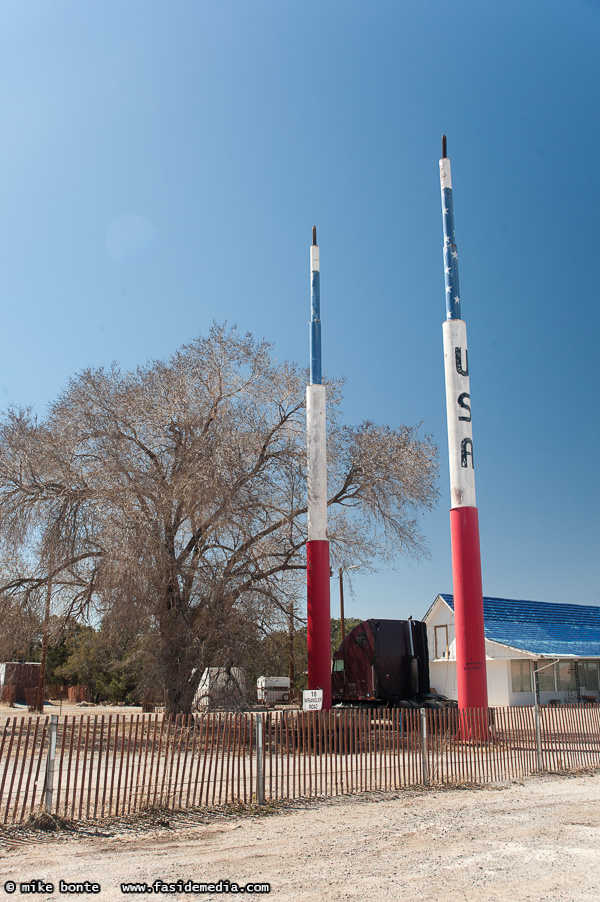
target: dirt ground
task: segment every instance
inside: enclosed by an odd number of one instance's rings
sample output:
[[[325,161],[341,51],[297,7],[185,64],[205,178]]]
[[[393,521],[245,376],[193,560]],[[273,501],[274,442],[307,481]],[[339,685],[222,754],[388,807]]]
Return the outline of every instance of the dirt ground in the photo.
[[[600,888],[600,773],[573,776],[546,776],[476,789],[412,790],[390,794],[371,794],[276,808],[257,813],[256,809],[235,813],[154,813],[125,822],[81,826],[77,832],[0,831],[0,896],[7,897],[11,879],[17,885],[13,899],[23,895],[18,884],[34,880],[52,881],[56,889],[36,892],[36,899],[65,899],[69,894],[60,891],[59,879],[69,883],[98,882],[102,888],[95,898],[122,901],[121,882],[234,881],[241,885],[271,883],[270,899],[328,902],[335,900],[444,900],[566,902],[597,899]],[[185,888],[164,894],[167,899],[193,899],[193,887]],[[202,893],[204,899],[221,899],[232,894],[223,883],[221,893]],[[157,891],[137,893],[137,899],[150,899]]]
[[[54,714],[61,716],[69,715],[104,714],[140,714],[142,710],[140,706],[95,705],[90,703],[72,703],[64,701],[53,700],[44,704],[44,715],[50,715]],[[12,707],[0,702],[0,715],[8,717],[21,716],[32,716],[25,705],[20,703]]]

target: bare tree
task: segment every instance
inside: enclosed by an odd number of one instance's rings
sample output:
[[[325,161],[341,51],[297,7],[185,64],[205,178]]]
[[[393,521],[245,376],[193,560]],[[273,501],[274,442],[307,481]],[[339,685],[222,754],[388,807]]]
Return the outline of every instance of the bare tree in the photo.
[[[274,361],[268,344],[215,324],[209,334],[181,348],[168,362],[154,362],[133,372],[88,369],[73,379],[42,422],[29,410],[10,410],[0,424],[0,546],[8,566],[0,592],[5,597],[40,594],[50,578],[55,596],[65,613],[76,615],[95,609],[124,616],[152,636],[154,664],[144,678],[165,691],[168,711],[189,711],[203,667],[238,665],[253,636],[276,610],[286,612],[302,578],[306,525],[305,374],[292,364]],[[435,446],[414,427],[344,426],[339,417],[339,388],[331,386],[328,416],[330,535],[334,560],[369,566],[377,559],[390,561],[398,552],[417,556],[425,550],[416,516],[436,502],[437,459]]]

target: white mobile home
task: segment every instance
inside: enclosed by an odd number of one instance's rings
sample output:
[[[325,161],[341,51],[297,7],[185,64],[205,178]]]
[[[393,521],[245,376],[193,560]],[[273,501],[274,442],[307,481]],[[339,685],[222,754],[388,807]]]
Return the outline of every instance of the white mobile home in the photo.
[[[272,705],[284,703],[288,703],[290,699],[290,679],[287,677],[270,677],[260,676],[257,680],[257,699],[260,704]]]
[[[204,670],[194,700],[194,707],[201,709],[239,709],[245,707],[246,688],[245,683],[245,671],[239,667],[211,667]]]

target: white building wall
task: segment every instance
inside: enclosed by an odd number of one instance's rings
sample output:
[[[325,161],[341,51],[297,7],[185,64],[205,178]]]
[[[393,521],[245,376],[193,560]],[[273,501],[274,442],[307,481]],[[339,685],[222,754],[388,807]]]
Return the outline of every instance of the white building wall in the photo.
[[[450,660],[455,660],[455,637],[454,614],[447,604],[441,599],[437,599],[432,609],[428,614],[425,621],[427,626],[428,643],[430,660],[436,660],[436,627],[447,627],[448,642],[450,655],[449,656]],[[441,638],[444,633],[440,630],[438,633],[438,645],[439,647]]]
[[[510,704],[524,704],[525,702],[510,700],[512,694],[516,697],[525,693],[514,694],[510,692],[511,683],[510,660],[488,660],[486,662],[488,694],[489,706],[506,706]],[[457,699],[456,660],[432,660],[430,664],[430,682],[433,690],[450,698]]]
[[[446,660],[430,661],[430,681],[431,691],[453,699],[457,699],[456,666],[456,661]]]
[[[485,639],[486,654],[486,658],[505,660],[526,659],[533,660],[534,656],[527,652],[509,647],[493,641]]]
[[[573,703],[576,699],[575,690],[568,691],[555,689],[555,690],[540,691],[540,705],[547,705],[551,702],[558,702],[561,704]],[[512,692],[512,682],[509,668],[510,706],[533,706],[535,702],[533,689],[531,692]]]
[[[510,700],[510,691],[511,679],[510,660],[494,659],[487,659],[486,662],[488,697],[488,703],[490,707],[501,707],[513,704]]]

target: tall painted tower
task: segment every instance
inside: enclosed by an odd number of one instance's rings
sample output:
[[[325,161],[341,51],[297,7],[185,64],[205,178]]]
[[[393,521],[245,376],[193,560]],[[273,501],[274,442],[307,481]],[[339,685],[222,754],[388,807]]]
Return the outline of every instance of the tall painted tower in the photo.
[[[442,158],[439,162],[443,221],[446,306],[446,320],[443,325],[443,335],[451,495],[450,518],[456,646],[458,703],[460,708],[487,708],[487,690],[484,625],[478,511],[476,506],[473,440],[466,325],[461,316],[457,253],[454,227],[451,167],[446,152],[446,136],[442,140]]]
[[[326,445],[326,390],[322,383],[320,297],[320,262],[315,227],[313,227],[313,241],[310,251],[311,293],[310,350],[310,383],[307,387],[307,434],[308,530],[307,553],[307,629],[308,651],[308,689],[323,689],[323,709],[331,708],[330,583],[329,544],[327,537],[327,468]]]

